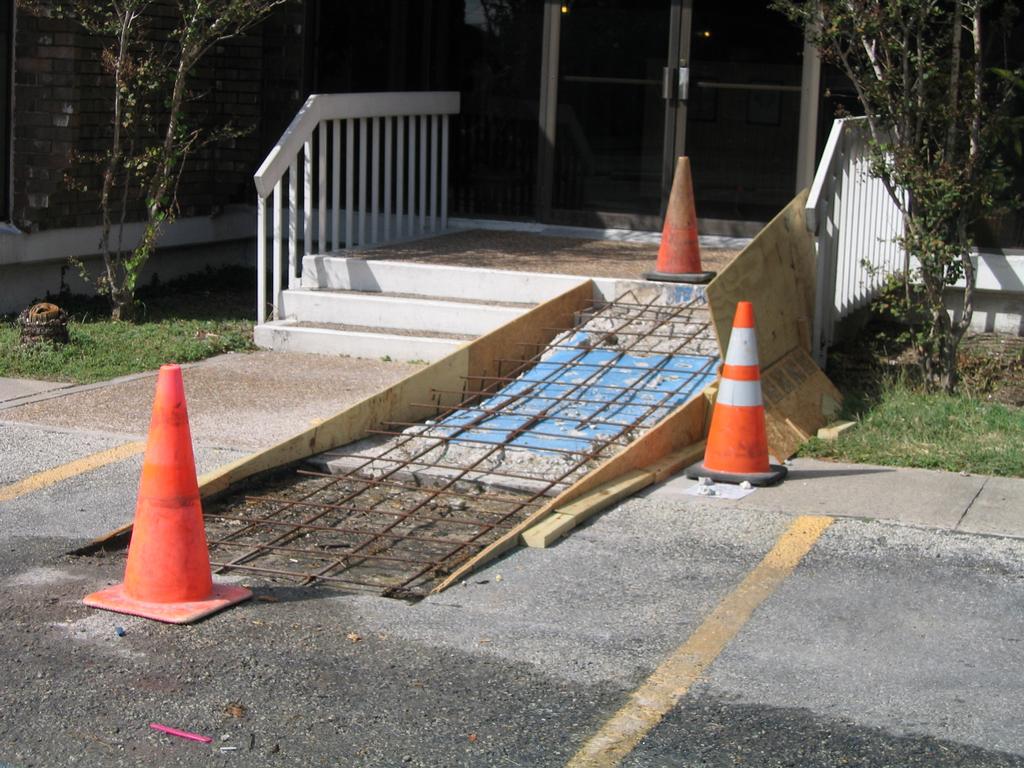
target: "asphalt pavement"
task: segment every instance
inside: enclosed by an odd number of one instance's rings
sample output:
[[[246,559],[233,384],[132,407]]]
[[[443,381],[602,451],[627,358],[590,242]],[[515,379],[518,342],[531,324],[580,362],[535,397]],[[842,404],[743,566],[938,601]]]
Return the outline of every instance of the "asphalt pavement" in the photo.
[[[81,596],[122,578],[123,554],[68,555],[74,547],[131,519],[153,378],[144,376],[99,387],[30,390],[0,382],[0,652],[6,670],[0,692],[0,765],[508,766],[607,765],[616,749],[626,766],[1024,766],[1024,480],[797,460],[786,483],[736,500],[692,496],[680,477],[615,506],[548,550],[515,550],[452,589],[417,603],[252,582],[258,598],[193,626],[177,627],[85,608]],[[288,435],[364,396],[357,383],[374,391],[409,372],[397,363],[263,354],[220,358],[187,369],[185,379],[200,472]],[[168,736],[148,727],[152,721],[212,736],[209,746]],[[815,530],[797,551],[788,538],[807,520]]]

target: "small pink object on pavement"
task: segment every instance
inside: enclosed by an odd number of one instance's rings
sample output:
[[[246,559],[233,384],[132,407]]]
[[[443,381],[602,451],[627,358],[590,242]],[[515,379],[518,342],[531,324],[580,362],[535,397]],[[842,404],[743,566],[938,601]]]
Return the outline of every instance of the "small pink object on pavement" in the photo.
[[[207,744],[212,743],[212,738],[198,734],[181,730],[157,723],[149,723],[150,727],[157,730],[174,736]]]

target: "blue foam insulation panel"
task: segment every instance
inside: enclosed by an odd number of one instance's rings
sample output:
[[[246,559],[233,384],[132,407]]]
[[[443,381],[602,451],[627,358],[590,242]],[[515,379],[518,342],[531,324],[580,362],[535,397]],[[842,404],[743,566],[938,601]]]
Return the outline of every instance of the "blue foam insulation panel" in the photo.
[[[700,392],[716,378],[717,356],[693,355],[632,355],[609,349],[579,349],[555,348],[550,355],[476,407],[480,409],[501,412],[482,418],[479,410],[471,409],[454,414],[433,425],[430,432],[453,437],[453,442],[506,444],[548,454],[565,451],[590,453],[631,425],[649,427]],[[580,331],[563,345],[582,348],[587,342],[588,334]],[[523,429],[533,418],[542,413],[547,415]]]

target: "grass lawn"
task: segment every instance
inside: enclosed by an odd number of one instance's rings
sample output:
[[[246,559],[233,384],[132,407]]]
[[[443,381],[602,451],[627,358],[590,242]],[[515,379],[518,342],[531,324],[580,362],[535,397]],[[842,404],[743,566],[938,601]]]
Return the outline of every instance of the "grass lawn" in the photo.
[[[857,426],[843,433],[837,441],[829,442],[815,438],[801,448],[800,455],[834,459],[848,462],[938,469],[976,474],[1024,477],[1024,409],[984,401],[968,396],[951,396],[935,393],[923,393],[905,385],[885,387],[877,399],[867,405],[862,413],[852,415],[858,419]]]
[[[223,352],[252,350],[255,287],[252,269],[229,268],[156,286],[148,286],[138,292],[140,307],[137,322],[111,322],[107,300],[77,296],[61,297],[53,300],[69,312],[69,343],[60,347],[45,343],[22,347],[15,318],[6,316],[0,324],[0,376],[84,383],[90,383],[132,373],[156,369],[160,364],[194,362]]]
[[[1024,339],[985,333],[965,338],[959,349],[960,393],[954,396],[925,391],[918,383],[921,377],[906,346],[895,341],[891,325],[876,316],[858,336],[830,351],[828,374],[844,394],[843,417],[858,422],[833,442],[813,439],[801,448],[800,455],[871,464],[927,468],[976,474],[1024,477]]]

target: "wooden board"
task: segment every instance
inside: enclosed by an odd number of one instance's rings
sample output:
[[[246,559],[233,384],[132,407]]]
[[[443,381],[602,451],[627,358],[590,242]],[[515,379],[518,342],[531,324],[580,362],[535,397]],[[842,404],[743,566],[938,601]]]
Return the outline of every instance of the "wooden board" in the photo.
[[[841,401],[841,395],[805,350],[796,348],[761,373],[762,397],[765,404],[769,449],[778,459],[786,459],[793,455],[799,446],[836,417]]]
[[[817,433],[817,437],[822,440],[833,441],[837,440],[843,433],[856,426],[858,422],[846,420],[832,422],[832,423],[819,429]]]
[[[550,516],[523,532],[522,538],[525,545],[534,548],[546,548],[577,526],[602,510],[650,485],[654,482],[654,473],[641,470],[634,470],[554,510]]]
[[[554,510],[551,515],[523,533],[523,543],[530,547],[545,548],[600,511],[648,486],[659,483],[701,459],[705,450],[705,441],[700,441],[660,459],[641,470],[634,470],[591,491],[561,507]]]
[[[723,355],[728,346],[736,303],[742,300],[752,301],[755,312],[759,361],[763,369],[770,366],[796,346],[810,352],[815,296],[815,265],[813,240],[805,225],[804,210],[807,194],[806,190],[795,197],[718,275],[707,287],[707,295]]]

